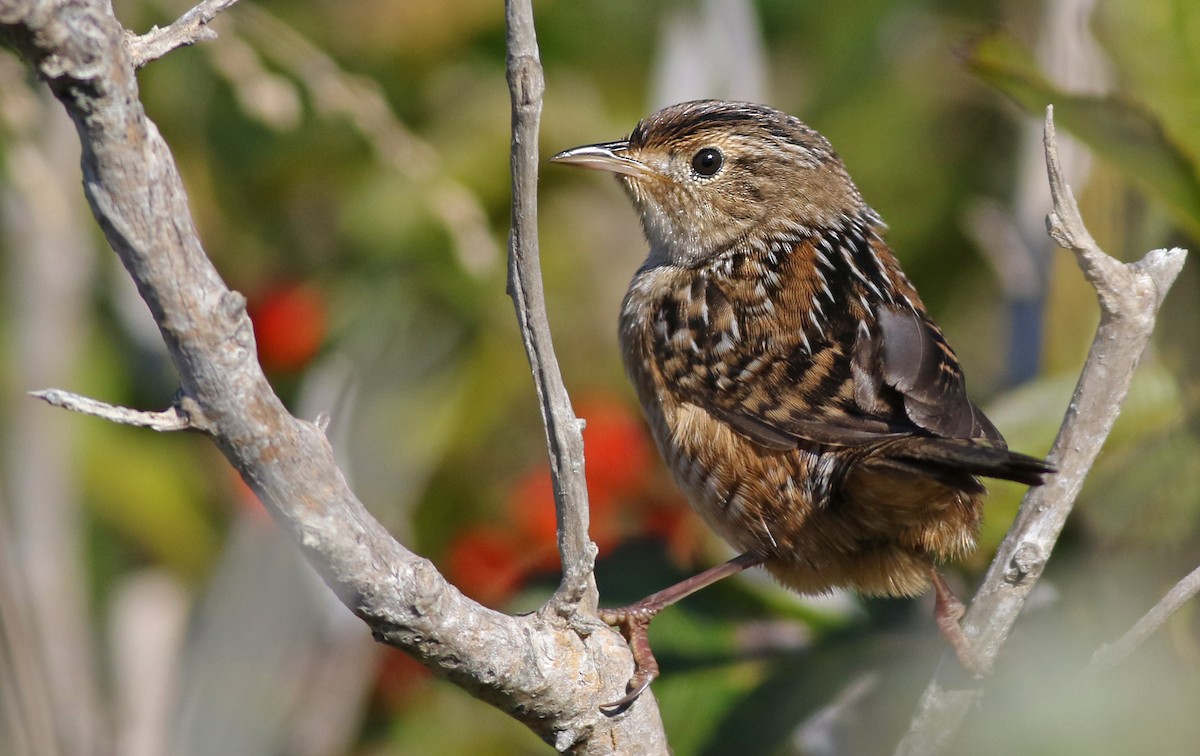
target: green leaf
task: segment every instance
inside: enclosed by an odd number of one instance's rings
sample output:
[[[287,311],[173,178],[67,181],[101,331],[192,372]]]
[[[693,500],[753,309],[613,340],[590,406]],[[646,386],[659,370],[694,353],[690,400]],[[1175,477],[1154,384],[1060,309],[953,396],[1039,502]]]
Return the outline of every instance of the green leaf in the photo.
[[[1097,97],[1073,95],[1063,91],[1047,80],[1025,49],[1008,34],[997,33],[981,39],[968,54],[967,62],[975,73],[1031,112],[1039,114],[1050,104],[1054,105],[1056,123],[1076,137],[1150,194],[1163,201],[1178,223],[1196,238],[1200,238],[1200,182],[1196,164],[1167,135],[1158,116],[1116,97]]]

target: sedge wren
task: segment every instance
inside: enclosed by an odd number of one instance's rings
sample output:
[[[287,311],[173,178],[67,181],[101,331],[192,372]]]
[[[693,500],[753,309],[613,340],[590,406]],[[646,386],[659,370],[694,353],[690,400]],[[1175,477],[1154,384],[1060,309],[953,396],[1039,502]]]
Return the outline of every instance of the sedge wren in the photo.
[[[967,395],[958,359],[882,237],[882,218],[865,202],[827,139],[792,116],[761,105],[697,100],[665,108],[640,122],[628,138],[559,152],[553,161],[614,173],[639,211],[650,253],[634,277],[620,311],[619,334],[624,363],[661,454],[693,507],[741,556],[625,608],[600,612],[603,620],[622,629],[631,644],[637,669],[625,697],[604,708],[619,709],[634,701],[659,672],[645,633],[650,619],[667,605],[727,575],[759,564],[784,585],[807,595],[845,586],[868,596],[914,596],[934,583],[936,623],[969,668],[972,657],[958,622],[963,610],[934,567],[973,548],[981,516],[984,475],[1037,486],[1053,468],[1042,460],[1008,451],[1002,435]]]

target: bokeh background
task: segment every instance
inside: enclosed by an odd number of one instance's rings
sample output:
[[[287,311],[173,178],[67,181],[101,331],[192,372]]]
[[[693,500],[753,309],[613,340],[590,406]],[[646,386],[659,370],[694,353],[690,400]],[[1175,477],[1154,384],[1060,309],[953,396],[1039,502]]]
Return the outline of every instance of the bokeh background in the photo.
[[[535,609],[557,584],[552,496],[538,409],[505,287],[509,119],[500,0],[269,0],[241,3],[215,23],[220,39],[175,52],[139,73],[145,107],[174,150],[206,249],[229,284],[249,297],[262,363],[295,414],[330,418],[330,436],[356,492],[402,542],[429,557],[468,595],[510,612]],[[122,427],[48,408],[25,394],[52,385],[140,408],[166,407],[177,383],[147,312],[91,220],[79,189],[78,142],[61,109],[9,52],[0,56],[0,753],[90,754],[524,754],[549,750],[522,727],[373,640],[315,577],[215,449],[205,439]],[[1196,247],[1200,233],[1200,6],[1191,0],[865,0],[855,3],[799,3],[792,0],[545,0],[535,3],[547,83],[541,153],[619,137],[656,107],[697,96],[758,100],[796,114],[831,138],[868,200],[890,224],[889,239],[964,362],[971,390],[1018,450],[1042,454],[1050,445],[1097,321],[1094,298],[1067,253],[1052,249],[1042,223],[1049,204],[1040,145],[1043,106],[1055,101],[1067,169],[1092,232],[1110,253],[1129,261],[1158,246]],[[1200,734],[1200,627],[1190,605],[1124,664],[1103,673],[1080,672],[1098,646],[1113,640],[1200,560],[1198,269],[1193,259],[1171,294],[1125,410],[989,688],[957,744],[958,753],[1194,753]],[[665,674],[654,686],[675,753],[853,754],[889,752],[944,650],[932,620],[932,602],[795,597],[752,574],[707,590],[661,616],[651,634]],[[636,217],[612,180],[543,164],[540,241],[551,321],[567,385],[582,417],[602,601],[628,602],[730,555],[686,509],[649,442],[618,360],[614,327],[621,294],[645,251]],[[969,595],[1013,516],[1021,489],[994,484],[979,554],[949,570],[962,595]],[[135,32],[171,22],[188,5],[165,0],[116,0],[117,15]]]

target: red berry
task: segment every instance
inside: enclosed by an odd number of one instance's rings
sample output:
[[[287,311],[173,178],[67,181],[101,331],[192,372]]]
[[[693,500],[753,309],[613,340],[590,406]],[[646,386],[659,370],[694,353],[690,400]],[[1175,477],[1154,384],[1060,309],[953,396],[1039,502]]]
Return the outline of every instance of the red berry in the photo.
[[[248,309],[253,325],[261,363],[265,369],[272,371],[296,371],[307,365],[318,352],[324,341],[327,329],[327,312],[324,300],[317,288],[303,283],[288,283],[269,288],[250,302]]]

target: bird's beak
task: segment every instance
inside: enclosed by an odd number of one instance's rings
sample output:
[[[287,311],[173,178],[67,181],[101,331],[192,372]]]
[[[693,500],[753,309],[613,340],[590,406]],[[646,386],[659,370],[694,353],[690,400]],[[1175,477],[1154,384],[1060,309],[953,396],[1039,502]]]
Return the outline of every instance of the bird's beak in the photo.
[[[629,144],[626,140],[613,142],[581,146],[561,152],[551,158],[551,162],[556,162],[638,178],[656,175],[655,171],[645,164],[627,155]]]

